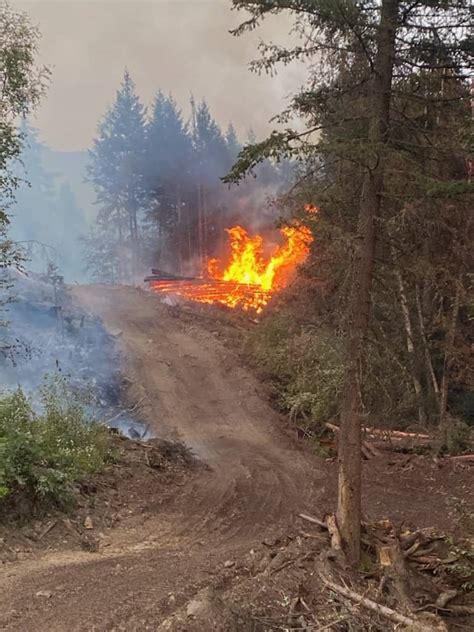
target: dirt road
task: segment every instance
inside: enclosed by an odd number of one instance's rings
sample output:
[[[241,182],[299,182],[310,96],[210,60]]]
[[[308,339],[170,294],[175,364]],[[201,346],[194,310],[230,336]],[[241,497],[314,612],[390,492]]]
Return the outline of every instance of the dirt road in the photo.
[[[295,512],[310,508],[317,512],[317,501],[324,493],[322,486],[323,476],[316,461],[295,447],[283,432],[281,421],[262,396],[260,384],[241,366],[237,357],[220,343],[216,335],[189,319],[177,318],[153,296],[134,288],[95,287],[76,287],[74,295],[84,308],[102,318],[109,330],[120,330],[123,355],[123,370],[130,379],[130,398],[143,403],[141,415],[159,437],[182,439],[210,467],[195,478],[162,513],[133,523],[133,528],[117,529],[107,550],[98,554],[71,552],[49,554],[3,569],[0,579],[0,625],[2,629],[26,632],[85,630],[154,630],[163,618],[209,582],[227,560],[250,549],[252,545],[280,529],[293,518]]]

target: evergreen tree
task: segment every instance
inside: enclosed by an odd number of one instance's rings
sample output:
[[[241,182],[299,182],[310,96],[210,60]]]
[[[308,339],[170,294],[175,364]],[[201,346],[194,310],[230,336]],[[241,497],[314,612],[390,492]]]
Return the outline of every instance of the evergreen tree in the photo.
[[[242,148],[238,140],[236,132],[234,127],[232,123],[229,123],[225,136],[230,161],[229,170],[236,160]]]
[[[327,219],[330,233],[346,249],[337,251],[329,240],[324,249],[318,236],[321,252],[333,252],[331,277],[341,273],[341,296],[347,309],[340,329],[347,333],[346,382],[341,404],[341,429],[339,435],[339,483],[338,524],[349,561],[357,565],[360,551],[361,486],[361,423],[367,408],[367,386],[374,373],[369,327],[381,329],[384,314],[376,300],[381,295],[373,281],[390,278],[390,296],[397,296],[406,337],[407,373],[411,374],[416,400],[420,382],[411,360],[414,316],[424,323],[423,310],[415,310],[416,299],[407,294],[407,275],[400,274],[397,263],[412,247],[412,241],[399,238],[406,229],[408,218],[419,217],[428,195],[433,210],[435,199],[446,211],[455,195],[459,212],[449,223],[469,228],[466,216],[466,167],[456,170],[462,184],[445,183],[446,176],[453,177],[458,156],[468,155],[459,134],[439,134],[444,125],[442,112],[455,111],[454,102],[458,103],[460,118],[471,115],[466,107],[469,91],[465,81],[469,64],[468,26],[470,18],[467,0],[453,3],[442,0],[411,2],[396,0],[349,2],[342,0],[274,1],[233,0],[234,5],[250,12],[249,18],[235,31],[238,35],[258,25],[267,15],[284,11],[293,12],[302,42],[291,48],[262,44],[263,57],[254,64],[255,69],[271,70],[276,63],[306,58],[311,69],[307,87],[295,95],[290,107],[279,119],[286,124],[294,114],[307,122],[306,129],[273,132],[267,140],[245,147],[227,181],[235,181],[265,159],[293,157],[308,165],[300,184],[300,194],[308,193],[324,207],[317,224]],[[466,257],[465,239],[459,230],[451,245],[461,239],[463,258],[453,252],[456,263],[449,272],[450,282],[444,289],[448,315],[445,331],[444,378],[453,364],[456,326],[465,285]],[[442,420],[446,405],[446,386],[439,402]],[[434,230],[428,252],[435,252]],[[440,294],[427,292],[427,302]],[[443,168],[447,160],[454,160],[448,169]],[[426,239],[419,242],[426,249]]]
[[[117,93],[115,102],[106,114],[99,126],[98,135],[90,152],[90,163],[88,169],[88,177],[95,187],[99,206],[98,223],[103,231],[107,231],[111,237],[117,241],[119,249],[123,252],[123,259],[118,261],[119,269],[116,276],[123,280],[131,278],[138,272],[140,261],[140,225],[149,202],[149,198],[145,181],[144,164],[146,148],[145,121],[145,110],[135,92],[135,87],[129,73],[125,71],[123,81]]]
[[[154,246],[161,255],[166,257],[172,264],[180,265],[180,261],[187,249],[187,233],[189,229],[189,217],[193,188],[192,184],[193,156],[192,140],[174,99],[170,96],[165,96],[162,92],[158,92],[155,98],[151,118],[147,126],[146,173],[146,181],[151,203],[148,219],[158,227],[161,247]]]
[[[212,116],[207,103],[203,100],[195,110],[194,118],[193,133],[194,148],[197,160],[197,176],[202,186],[215,187],[219,182],[219,178],[225,174],[225,167],[228,162],[228,150],[225,138],[219,126]]]
[[[197,238],[196,248],[201,268],[205,270],[205,262],[215,244],[215,240],[222,231],[223,225],[223,207],[225,203],[225,190],[219,178],[226,172],[226,167],[230,162],[229,150],[225,137],[217,123],[213,118],[206,102],[202,101],[197,107],[192,100],[192,121],[193,143],[195,162],[194,176],[195,180],[196,202],[195,222]]]

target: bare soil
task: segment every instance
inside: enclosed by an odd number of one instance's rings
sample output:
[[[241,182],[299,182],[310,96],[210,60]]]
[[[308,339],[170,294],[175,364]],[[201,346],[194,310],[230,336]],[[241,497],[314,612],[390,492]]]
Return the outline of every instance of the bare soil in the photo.
[[[259,580],[259,572],[276,581],[285,556],[272,560],[289,546],[308,564],[314,559],[306,551],[318,541],[314,534],[301,535],[300,511],[320,516],[335,508],[335,464],[316,457],[286,429],[285,421],[270,407],[263,387],[245,367],[230,346],[224,344],[228,325],[221,327],[218,320],[161,304],[156,296],[128,287],[79,286],[73,289],[74,299],[93,314],[99,316],[119,341],[129,403],[141,402],[139,415],[159,439],[183,442],[201,464],[161,451],[157,441],[158,466],[153,468],[146,448],[127,447],[117,467],[85,485],[83,506],[68,522],[61,519],[38,539],[55,517],[41,524],[29,540],[26,533],[6,535],[13,553],[5,558],[0,572],[0,629],[21,631],[192,630],[256,630],[277,629],[247,613],[246,603],[282,603],[300,579],[291,575],[298,564],[288,564],[289,585],[274,586],[265,601],[266,581]],[[472,467],[457,468],[405,457],[379,457],[365,464],[365,512],[372,520],[386,516],[422,526],[453,527],[472,501]],[[226,593],[233,608],[223,608]],[[303,537],[305,554],[300,552]]]

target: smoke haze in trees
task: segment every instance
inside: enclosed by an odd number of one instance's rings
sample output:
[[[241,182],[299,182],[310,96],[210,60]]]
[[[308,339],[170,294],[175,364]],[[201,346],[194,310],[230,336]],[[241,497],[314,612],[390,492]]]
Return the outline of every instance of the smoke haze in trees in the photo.
[[[232,123],[223,131],[215,119],[206,101],[197,102],[191,97],[191,117],[185,119],[176,101],[159,90],[147,115],[130,73],[126,70],[114,103],[106,112],[98,127],[98,135],[89,154],[88,177],[95,189],[98,208],[97,220],[89,235],[83,239],[88,269],[94,279],[110,283],[138,281],[151,265],[199,275],[206,273],[206,261],[224,248],[225,229],[237,222],[248,228],[271,225],[275,217],[267,217],[268,197],[279,192],[291,176],[291,167],[287,164],[273,165],[267,162],[258,165],[254,174],[258,176],[230,189],[220,181],[236,160],[241,146]]]

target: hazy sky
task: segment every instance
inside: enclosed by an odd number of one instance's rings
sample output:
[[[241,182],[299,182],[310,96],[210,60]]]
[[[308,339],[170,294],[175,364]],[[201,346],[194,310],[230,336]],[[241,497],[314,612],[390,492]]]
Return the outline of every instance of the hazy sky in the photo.
[[[281,42],[286,41],[291,24],[281,16],[270,20],[257,32],[237,38],[227,32],[245,17],[245,13],[231,11],[231,0],[154,0],[150,2],[109,0],[10,0],[11,5],[27,12],[43,34],[40,60],[52,68],[52,83],[34,122],[40,129],[42,139],[56,149],[70,150],[83,149],[90,145],[99,119],[112,102],[126,65],[137,85],[137,89],[145,104],[149,105],[156,89],[171,92],[186,113],[191,92],[197,100],[206,97],[216,119],[224,128],[231,119],[240,134],[245,136],[248,129],[253,128],[259,136],[269,131],[268,119],[281,110],[289,93],[302,81],[302,68],[294,67],[280,72],[276,78],[255,75],[248,70],[247,63],[258,55],[256,48],[259,38]]]

